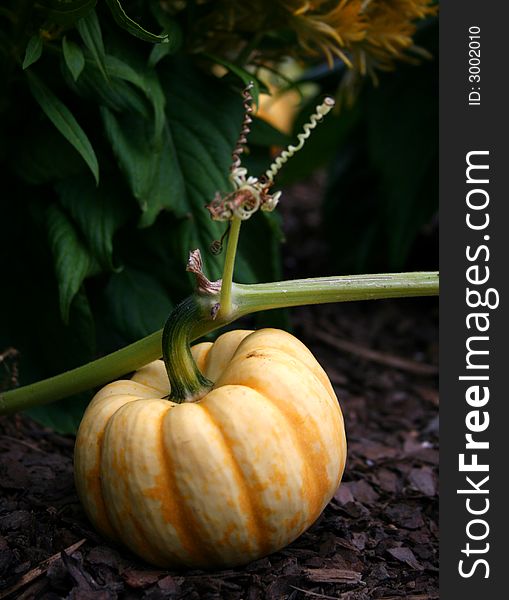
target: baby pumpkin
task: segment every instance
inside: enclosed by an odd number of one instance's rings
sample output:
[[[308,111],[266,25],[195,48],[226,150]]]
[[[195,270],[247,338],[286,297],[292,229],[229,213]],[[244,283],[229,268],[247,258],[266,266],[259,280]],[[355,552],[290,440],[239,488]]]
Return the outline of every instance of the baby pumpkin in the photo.
[[[87,409],[78,432],[75,450],[75,477],[78,494],[91,521],[100,532],[112,540],[122,542],[142,558],[160,567],[227,567],[244,564],[282,548],[294,540],[318,518],[340,483],[346,458],[346,442],[342,414],[329,379],[309,350],[291,334],[273,328],[256,331],[235,330],[223,334],[213,343],[200,343],[191,349],[199,369],[215,386],[199,400],[177,404],[167,399],[169,384],[163,361],[155,361],[137,371],[131,379],[112,382],[98,392]]]

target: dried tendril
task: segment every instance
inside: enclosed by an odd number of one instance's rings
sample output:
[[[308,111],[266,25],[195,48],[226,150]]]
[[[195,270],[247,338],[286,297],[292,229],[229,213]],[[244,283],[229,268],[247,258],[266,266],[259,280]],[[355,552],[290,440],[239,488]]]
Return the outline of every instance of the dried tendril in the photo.
[[[318,105],[301,132],[297,137],[299,142],[296,146],[291,145],[278,156],[261,178],[248,176],[247,169],[241,165],[241,156],[244,152],[250,130],[252,107],[252,82],[243,91],[244,117],[239,137],[232,155],[232,164],[230,170],[230,180],[234,190],[224,196],[220,192],[216,192],[214,199],[206,206],[212,218],[218,221],[229,221],[235,217],[241,220],[248,220],[257,210],[273,211],[279,202],[281,191],[270,194],[269,192],[274,182],[275,177],[284,164],[302,148],[312,131],[323,118],[334,106],[334,100],[326,97],[322,104]],[[212,252],[217,253],[221,251],[223,238],[212,243]]]

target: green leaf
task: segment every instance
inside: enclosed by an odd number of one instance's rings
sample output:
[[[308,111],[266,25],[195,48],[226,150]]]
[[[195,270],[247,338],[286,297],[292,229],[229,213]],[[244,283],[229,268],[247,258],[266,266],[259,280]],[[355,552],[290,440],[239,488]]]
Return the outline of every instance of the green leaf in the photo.
[[[154,135],[157,141],[161,137],[166,121],[165,112],[166,100],[159,80],[156,71],[152,69],[149,69],[144,72],[144,90],[147,97],[152,105],[154,113]]]
[[[123,79],[115,77],[110,77],[109,81],[105,81],[95,62],[88,60],[90,54],[87,50],[85,53],[85,61],[86,65],[77,82],[72,79],[67,68],[65,69],[64,76],[69,87],[77,94],[88,101],[96,105],[104,105],[117,112],[127,111],[136,112],[148,119],[150,114],[150,108],[144,97],[129,83]]]
[[[24,71],[26,69],[37,61],[38,61],[42,54],[43,47],[43,43],[42,39],[39,34],[34,34],[30,39],[28,43],[26,48],[25,55],[22,66]]]
[[[438,105],[434,91],[438,82],[435,65],[427,63],[416,68],[400,71],[384,81],[384,85],[372,92],[366,104],[366,119],[369,157],[380,178],[381,195],[385,225],[389,241],[389,258],[391,269],[401,270],[414,240],[421,226],[428,221],[437,209],[438,166]]]
[[[99,180],[99,168],[97,158],[88,138],[70,111],[46,86],[41,80],[32,73],[27,72],[28,83],[32,94],[46,115],[60,132],[74,147],[79,153],[89,167],[97,183]]]
[[[171,53],[169,44],[159,44],[154,46],[149,56],[148,63],[149,67],[153,68],[165,57],[170,55]]]
[[[133,115],[116,115],[104,106],[100,108],[106,134],[110,142],[121,169],[124,173],[134,196],[138,201],[142,210],[146,210],[148,203],[148,198],[154,177],[157,164],[154,160],[154,148],[151,142],[150,136],[147,131],[146,120]]]
[[[64,35],[62,42],[63,54],[65,62],[75,81],[77,81],[85,66],[85,57],[79,45],[68,39]]]
[[[259,211],[246,223],[240,237],[238,259],[235,266],[235,275],[234,279],[240,283],[253,283],[275,281],[281,279],[282,271],[280,252],[280,244],[283,239],[280,215],[275,212],[271,213]]]
[[[182,46],[184,37],[181,26],[170,14],[163,9],[159,2],[151,2],[150,8],[154,16],[163,29],[164,32],[168,37],[167,43],[161,44],[156,44],[152,49],[148,62],[149,66],[154,67],[162,58],[176,53]]]
[[[156,43],[167,43],[168,39],[168,35],[157,35],[149,32],[128,16],[124,10],[119,0],[106,0],[106,1],[117,24],[134,36],[146,41]]]
[[[135,341],[163,327],[166,320],[172,308],[172,304],[166,291],[157,280],[149,274],[130,267],[125,267],[122,272],[114,274],[111,278],[105,292],[108,306],[118,331],[124,335],[128,341]]]
[[[113,238],[115,233],[124,223],[128,216],[122,200],[118,194],[118,184],[112,181],[103,182],[97,188],[89,177],[67,179],[56,186],[61,204],[77,225],[82,236],[86,242],[87,248],[97,261],[107,270],[114,270],[113,259]]]
[[[248,145],[257,145],[266,147],[275,146],[279,146],[286,147],[291,141],[290,136],[282,132],[274,127],[266,121],[260,118],[254,117],[251,126],[251,130],[248,139]]]
[[[168,121],[168,131],[175,149],[175,161],[184,185],[179,202],[189,216],[180,245],[182,249],[182,265],[186,263],[188,250],[201,247],[207,276],[212,280],[220,278],[223,258],[211,255],[207,250],[213,241],[220,238],[224,230],[224,224],[213,222],[204,206],[210,202],[216,191],[227,192],[232,189],[228,177],[232,151],[238,137],[243,116],[242,99],[240,95],[232,92],[225,83],[202,73],[186,60],[179,60],[175,58],[160,65],[160,77],[166,97],[166,113]],[[180,85],[173,85],[176,80]]]
[[[245,69],[226,60],[218,56],[204,52],[204,56],[210,60],[224,67],[239,78],[240,78],[245,86],[253,82],[253,88],[252,92],[254,104],[258,106],[260,92],[268,93],[268,90],[264,83],[259,80],[256,76]]]
[[[83,288],[76,294],[71,306],[69,324],[65,325],[58,321],[58,314],[54,314],[54,306],[41,306],[41,311],[44,310],[45,319],[39,319],[37,326],[31,329],[37,331],[38,337],[42,341],[42,350],[49,339],[52,344],[51,351],[46,359],[52,366],[52,373],[61,372],[92,360],[96,351],[95,344],[95,325],[90,305]],[[67,434],[72,434],[76,433],[84,411],[91,399],[93,392],[84,392],[52,404],[33,408],[26,412],[33,418],[60,433]],[[39,351],[39,361],[41,360]]]
[[[150,122],[136,115],[115,115],[104,106],[101,111],[106,132],[118,161],[134,196],[137,200],[142,211],[140,226],[145,227],[151,225],[162,209],[170,209],[181,215],[185,209],[182,203],[182,198],[185,193],[182,175],[177,160],[170,133],[167,128],[162,144],[156,143]]]
[[[105,50],[99,21],[95,9],[78,21],[76,26],[80,34],[85,45],[92,55],[101,73],[107,82],[109,79],[105,62]]]
[[[48,20],[57,24],[67,26],[71,26],[80,18],[84,16],[88,13],[95,7],[97,0],[38,0],[35,4],[35,8],[42,8]]]
[[[109,74],[113,77],[128,81],[145,92],[144,85],[145,87],[145,80],[144,73],[137,71],[136,68],[121,59],[111,55],[107,55],[105,58]]]
[[[48,405],[35,407],[25,411],[26,414],[43,425],[63,435],[74,435],[76,434],[86,408],[90,402],[92,397],[92,393],[82,393]]]
[[[220,238],[226,225],[212,221],[205,206],[218,190],[224,194],[232,190],[228,177],[232,151],[238,137],[243,113],[241,95],[232,92],[225,82],[207,76],[184,59],[172,57],[160,66],[160,78],[166,100],[165,107],[166,120],[162,135],[162,147],[154,141],[150,122],[136,115],[116,114],[104,107],[101,111],[105,130],[121,168],[142,211],[140,226],[150,226],[162,210],[169,210],[182,219],[180,226],[175,232],[178,259],[183,268],[186,263],[188,251],[198,247],[202,249],[207,275],[212,279],[219,279],[224,258],[214,256],[207,250],[213,241]],[[239,260],[243,280],[255,281],[258,274],[250,269],[242,251]]]
[[[148,62],[150,67],[155,67],[160,60],[165,57],[176,53],[181,48],[183,41],[183,34],[179,24],[166,13],[162,13],[164,14],[158,19],[168,37],[168,43],[154,45],[150,54]]]
[[[77,176],[89,170],[78,153],[47,119],[42,120],[34,114],[25,125],[30,132],[30,141],[28,145],[25,138],[13,139],[10,150],[9,163],[11,167],[17,175],[30,184],[41,184],[55,182],[63,178]]]
[[[105,55],[105,63],[110,79],[106,83],[95,65],[88,62],[78,84],[70,82],[70,86],[79,94],[86,97],[92,96],[93,100],[117,112],[134,111],[148,118],[147,106],[137,91],[141,92],[150,104],[154,115],[154,136],[160,141],[165,122],[164,110],[165,106],[165,98],[155,69],[147,68],[143,61],[132,61],[137,65],[131,64],[115,56]],[[133,85],[136,90],[131,87],[128,83]]]
[[[157,74],[154,69],[148,69],[138,70],[115,56],[107,56],[107,64],[109,73],[114,77],[127,81],[142,91],[152,105],[154,113],[154,135],[159,140],[165,123],[165,117],[164,113],[165,105],[165,99]]]
[[[62,210],[54,205],[50,205],[46,212],[48,236],[50,245],[54,260],[54,268],[58,283],[61,315],[64,323],[68,323],[71,303],[88,274],[92,271],[93,261],[89,252],[79,238],[72,224]]]

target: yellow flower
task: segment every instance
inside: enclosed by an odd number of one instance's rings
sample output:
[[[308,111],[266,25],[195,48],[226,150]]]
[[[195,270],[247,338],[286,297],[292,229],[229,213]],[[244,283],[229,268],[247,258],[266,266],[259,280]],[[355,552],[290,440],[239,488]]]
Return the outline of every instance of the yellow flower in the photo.
[[[413,46],[413,37],[415,33],[417,20],[424,18],[436,12],[436,6],[431,6],[428,0],[391,0],[386,2],[370,2],[366,8],[366,15],[368,22],[368,27],[362,50],[370,57],[376,67],[384,70],[392,68],[395,60],[404,58],[405,52]]]
[[[392,68],[398,59],[408,59],[407,51],[413,48],[413,39],[418,21],[436,13],[437,5],[430,0],[253,0],[247,2],[239,2],[235,0],[202,0],[200,4],[203,16],[196,21],[192,46],[195,51],[204,50],[217,53],[226,58],[235,58],[252,42],[251,55],[259,65],[264,61],[277,61],[289,56],[299,59],[316,59],[323,56],[331,66],[335,58],[339,58],[347,65],[362,74],[371,73],[373,77],[376,69],[386,70]],[[175,7],[183,4],[182,0],[167,0],[166,6]]]
[[[343,0],[338,3],[322,2],[293,2],[302,5],[294,11],[290,18],[290,27],[295,30],[299,42],[300,50],[311,56],[317,55],[320,50],[332,67],[334,55],[343,60],[348,66],[352,66],[350,60],[344,50],[354,43],[362,41],[365,37],[367,24],[362,11],[362,0]]]

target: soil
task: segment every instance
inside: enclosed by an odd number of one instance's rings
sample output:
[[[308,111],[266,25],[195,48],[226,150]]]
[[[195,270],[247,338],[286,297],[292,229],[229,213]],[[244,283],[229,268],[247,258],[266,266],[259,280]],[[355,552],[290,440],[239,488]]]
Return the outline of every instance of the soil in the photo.
[[[154,569],[122,548],[111,545],[94,532],[79,503],[73,486],[73,437],[58,435],[21,415],[0,418],[0,599],[149,599],[302,600],[306,599],[379,600],[432,600],[438,598],[438,483],[437,302],[435,298],[332,305],[297,309],[291,313],[294,333],[308,345],[328,373],[344,411],[349,445],[348,459],[343,482],[317,522],[290,546],[277,553],[240,568],[211,572],[195,570],[169,571]],[[288,277],[326,271],[326,260],[316,208],[303,201],[287,220],[288,247],[285,262]],[[304,232],[316,242],[297,243]]]

